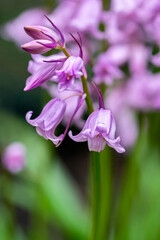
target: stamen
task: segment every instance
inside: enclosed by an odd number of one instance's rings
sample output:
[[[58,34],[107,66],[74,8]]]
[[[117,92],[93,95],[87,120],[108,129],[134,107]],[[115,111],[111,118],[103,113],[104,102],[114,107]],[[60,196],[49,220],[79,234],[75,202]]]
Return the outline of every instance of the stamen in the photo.
[[[71,36],[75,41],[79,47],[80,50],[79,55],[82,59],[83,58],[83,54],[82,47],[80,43],[78,41],[71,32],[70,34]]]
[[[42,34],[48,37],[56,44],[57,43],[54,38],[53,38],[49,35],[45,33],[42,31],[40,31]]]
[[[99,89],[96,84],[92,81],[92,83],[94,86],[98,94],[99,98],[99,108],[101,108],[105,109],[103,98],[101,93]]]
[[[36,42],[43,46],[47,48],[50,48],[51,49],[56,47],[57,46],[53,43],[51,43],[45,44],[38,41]]]
[[[65,43],[64,37],[62,33],[59,29],[60,28],[56,27],[56,25],[45,15],[44,15],[51,24],[55,30],[59,33],[61,40],[61,44],[62,46],[60,47],[64,47],[64,41]]]
[[[84,101],[84,100],[86,96],[86,94],[83,94],[79,102],[78,103],[76,108],[72,116],[71,117],[70,121],[68,123],[66,128],[62,139],[56,146],[56,147],[60,146],[60,145],[64,139],[67,133],[71,123],[75,115],[81,106]]]
[[[81,92],[77,92],[77,93],[72,94],[68,96],[61,100],[64,101],[65,101],[72,97],[77,96],[81,96],[81,97],[85,94]]]

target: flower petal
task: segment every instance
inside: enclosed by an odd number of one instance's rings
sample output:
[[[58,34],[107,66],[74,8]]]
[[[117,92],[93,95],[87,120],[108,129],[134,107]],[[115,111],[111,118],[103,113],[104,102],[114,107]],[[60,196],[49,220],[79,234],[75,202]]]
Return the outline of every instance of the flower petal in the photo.
[[[21,46],[22,49],[32,54],[42,54],[47,52],[52,48],[54,48],[54,46],[51,41],[47,40],[35,40],[33,41],[32,41],[22,45]]]
[[[102,136],[100,135],[98,135],[93,138],[88,138],[88,146],[90,151],[94,151],[98,152],[102,151],[105,147],[106,143]]]
[[[70,130],[68,134],[71,139],[77,142],[82,142],[87,141],[87,137],[81,132],[78,134],[74,136],[73,137],[72,131],[71,132]]]
[[[113,148],[118,152],[121,153],[125,152],[125,150],[120,144],[120,140],[121,142],[120,137],[116,137],[118,138],[112,140],[108,138],[105,138],[106,141],[108,145],[109,146]]]
[[[43,63],[37,71],[38,72],[36,72],[31,76],[27,79],[25,89],[24,87],[24,91],[26,91],[30,90],[39,86],[45,82],[51,79],[53,76],[55,72],[57,65],[58,67],[57,63]]]

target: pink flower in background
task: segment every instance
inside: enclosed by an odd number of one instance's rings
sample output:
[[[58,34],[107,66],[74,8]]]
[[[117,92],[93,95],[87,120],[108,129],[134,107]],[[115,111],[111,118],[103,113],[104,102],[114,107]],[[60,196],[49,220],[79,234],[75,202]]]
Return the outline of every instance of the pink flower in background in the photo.
[[[135,109],[139,109],[143,111],[155,110],[160,109],[160,73],[154,74],[149,73],[148,71],[141,74],[133,76],[128,82],[126,86],[126,100],[128,104],[129,105],[133,108]]]
[[[115,80],[120,79],[118,80],[125,78],[125,74],[120,68],[123,64],[128,63],[129,69],[132,75],[133,74],[138,74],[147,70],[147,62],[151,56],[151,50],[147,48],[141,44],[135,44],[137,43],[133,44],[117,44],[109,47],[109,48],[106,52],[99,55],[97,59],[93,68],[94,74],[93,81],[98,84],[105,83],[110,86],[114,81]]]
[[[159,38],[159,31],[157,31],[159,26],[160,4],[159,0],[148,1],[144,0],[129,0],[131,1],[123,0],[111,0],[111,9],[105,14],[106,24],[107,22],[106,36],[110,43],[141,42],[150,41],[157,41]]]
[[[138,135],[138,125],[135,112],[128,103],[127,96],[127,89],[125,85],[116,88],[110,89],[106,92],[105,101],[106,106],[113,112],[117,125],[117,134],[121,136],[121,141],[124,147],[128,149],[132,147],[135,143],[137,139]],[[131,90],[134,91],[134,88]]]
[[[6,147],[3,153],[2,158],[2,162],[5,168],[10,172],[14,174],[18,173],[19,172],[25,167],[26,163],[26,150],[25,146],[21,143],[17,142],[15,142]]]
[[[20,14],[18,17],[6,23],[1,29],[1,36],[6,39],[9,40],[13,40],[18,46],[30,40],[31,38],[25,34],[24,33],[24,26],[29,25],[35,25],[39,24],[39,25],[44,23],[44,16],[46,13],[43,9],[37,8],[32,8],[34,9],[29,9]]]
[[[99,25],[101,21],[102,7],[102,2],[98,0],[84,0],[80,1],[80,6],[78,1],[78,7],[76,12],[72,18],[70,23],[71,27],[72,27],[77,31],[90,33],[97,38],[100,37],[104,36],[103,35],[99,30]],[[93,10],[94,8],[94,12]]]
[[[110,47],[106,52],[99,55],[97,59],[93,68],[94,75],[93,80],[96,84],[106,83],[107,85],[111,85],[114,81],[115,79],[119,79],[123,77],[124,76],[123,72],[119,69],[119,65],[123,64],[127,59],[128,57],[128,47],[124,46],[112,46],[114,47]]]
[[[67,0],[66,1],[62,1],[58,6],[49,16],[60,29],[65,33],[73,32],[77,32],[90,33],[96,37],[100,35],[101,37],[101,34],[99,30],[99,24],[101,21],[102,11],[102,5],[101,1],[97,0],[83,0],[79,1],[77,0],[73,1]]]

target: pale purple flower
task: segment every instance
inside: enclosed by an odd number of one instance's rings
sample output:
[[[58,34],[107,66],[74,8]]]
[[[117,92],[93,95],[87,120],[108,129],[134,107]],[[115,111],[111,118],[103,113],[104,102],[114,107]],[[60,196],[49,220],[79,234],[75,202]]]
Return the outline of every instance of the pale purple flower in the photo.
[[[55,63],[43,63],[43,65],[41,65],[39,69],[26,80],[26,85],[24,89],[26,91],[30,90],[39,86],[43,84],[47,81],[51,79],[53,76],[57,67],[57,64]]]
[[[131,79],[130,78],[126,86],[126,100],[129,106],[131,106],[133,108],[142,110],[146,111],[156,109],[160,109],[160,73],[154,74],[151,73],[147,71],[143,73],[138,75],[134,75]]]
[[[124,76],[123,72],[119,69],[119,65],[123,64],[126,60],[127,60],[129,51],[128,50],[128,46],[113,46],[108,49],[108,51],[99,55],[93,68],[94,76],[93,80],[96,84],[105,83],[108,85],[111,85],[115,79],[119,79],[123,77]]]
[[[136,21],[136,16],[130,15],[129,16],[122,12],[118,13],[113,12],[109,12],[108,14],[107,12],[106,23],[106,37],[109,42],[113,44],[121,43],[127,43],[133,41],[133,42],[138,41],[143,37],[142,32],[137,26]]]
[[[99,30],[99,24],[101,21],[102,9],[102,5],[101,1],[97,0],[86,0],[76,1],[65,0],[67,1],[62,1],[58,6],[49,16],[50,18],[54,20],[55,24],[60,27],[61,30],[66,33],[73,32],[90,33],[95,36],[100,38],[102,34]]]
[[[138,44],[131,44],[129,47],[129,64],[130,70],[133,75],[136,74],[140,74],[146,71],[147,67],[147,64],[149,59],[151,55],[151,50],[142,44],[136,43]]]
[[[53,80],[52,79],[55,74],[55,71],[62,66],[61,58],[62,59],[65,57],[62,55],[57,55],[46,57],[39,55],[32,55],[33,60],[31,60],[29,61],[28,70],[32,75],[26,80],[26,85],[24,89],[26,91],[30,90],[44,84],[49,80]],[[53,62],[51,62],[49,61],[53,60]],[[44,61],[48,61],[49,62],[44,62]]]
[[[58,86],[55,84],[54,84],[48,88],[48,91],[52,98],[54,97],[58,97],[62,99],[65,99],[66,105],[66,109],[65,114],[62,121],[62,124],[67,125],[77,105],[79,100],[79,96],[83,94],[83,89],[82,84],[80,81],[76,81],[74,85],[74,89],[70,90],[62,91],[59,92],[58,90]],[[83,116],[87,111],[86,105],[84,104],[83,104],[74,117],[72,121],[72,125],[73,124],[79,128],[82,128],[84,124]]]
[[[72,32],[72,28],[71,30],[70,25],[71,20],[76,12],[77,12],[77,1],[70,1],[66,0],[61,2],[60,2],[56,8],[53,11],[50,15],[48,15],[51,20],[54,20],[54,23],[64,32],[62,33],[67,33],[67,36],[69,32]],[[62,13],[63,11],[63,15]]]
[[[50,40],[55,40],[54,44],[55,43],[59,41],[59,35],[54,31],[49,28],[42,26],[36,25],[32,25],[30,26],[25,26],[24,29],[27,34],[32,38],[38,40],[38,39],[42,39],[52,41]]]
[[[96,110],[88,117],[88,118],[83,128],[79,134],[75,136],[73,136],[71,130],[69,133],[70,138],[77,142],[81,142],[88,141],[88,146],[90,151],[94,151],[99,152],[103,150],[106,144],[111,147],[115,149],[117,152],[121,153],[125,152],[125,150],[120,144],[120,137],[115,138],[116,124],[114,119],[110,110],[101,108]]]
[[[149,22],[152,23],[152,22],[157,15],[159,15],[160,11],[160,1],[158,0],[147,1],[145,0],[140,0],[138,4],[137,5],[137,10],[136,8],[137,14],[137,15],[139,19],[140,22],[143,22],[144,25]]]
[[[131,1],[125,0],[112,0],[111,3],[111,10],[116,12],[120,12],[131,13],[137,8],[137,5],[143,0],[129,0]],[[125,5],[125,9],[124,7]]]
[[[25,145],[19,142],[14,142],[12,143],[6,147],[3,153],[2,158],[2,162],[5,168],[10,172],[14,174],[18,173],[19,172],[25,167],[26,163],[26,150]]]
[[[45,63],[59,63],[58,68],[62,66],[61,59],[64,59],[65,57],[66,56],[62,53],[57,53],[59,54],[55,54],[50,56],[45,56],[38,54],[34,54],[30,56],[32,56],[32,60],[30,60],[28,65],[28,69],[27,69],[29,73],[33,74],[37,72],[41,67]]]
[[[46,104],[41,113],[36,119],[30,119],[32,115],[32,113],[34,112],[30,111],[26,114],[26,118],[27,122],[36,127],[36,130],[38,134],[42,136],[46,139],[50,139],[56,146],[63,138],[63,134],[62,134],[58,136],[59,137],[55,136],[55,130],[58,125],[62,120],[65,112],[66,107],[66,103],[60,99],[58,98],[54,98],[56,99],[53,99]]]
[[[70,22],[71,26],[72,27],[76,30],[81,32],[85,32],[90,33],[97,38],[103,36],[103,32],[102,34],[99,30],[99,25],[101,21],[102,7],[102,2],[98,0],[83,0],[79,2],[78,3],[78,7],[76,12]],[[94,8],[94,12],[93,10]]]
[[[151,61],[155,66],[160,66],[160,53],[157,54],[152,56]]]
[[[148,34],[148,39],[149,37],[150,41],[155,41],[159,47],[160,45],[160,34],[159,30],[160,22],[160,9],[159,12],[152,20],[153,21],[149,21],[146,25],[145,23],[145,30]]]
[[[120,68],[123,64],[128,63],[129,69],[132,75],[133,74],[138,74],[142,72],[146,71],[147,65],[147,61],[148,61],[151,54],[149,49],[142,45],[137,43],[133,44],[132,43],[130,44],[119,44],[111,46],[110,47],[106,52],[99,55],[97,59],[93,68],[94,74],[94,76],[93,81],[98,84],[103,83],[101,82],[108,84],[106,85],[111,85],[114,81],[116,79],[121,79],[125,77],[125,75]]]
[[[64,63],[61,69],[56,71],[57,80],[56,80],[58,83],[58,87],[60,91],[70,88],[73,88],[74,83],[75,79],[76,78],[80,79],[80,78],[83,74],[81,70],[82,70],[83,65],[83,61],[82,58],[73,56],[70,56]]]
[[[112,43],[140,42],[141,41],[146,42],[155,40],[159,42],[159,26],[160,4],[159,0],[148,1],[144,0],[129,0],[131,1],[123,0],[112,0],[111,3],[111,7],[110,11],[106,13],[106,24],[107,22],[106,35],[107,39]]]

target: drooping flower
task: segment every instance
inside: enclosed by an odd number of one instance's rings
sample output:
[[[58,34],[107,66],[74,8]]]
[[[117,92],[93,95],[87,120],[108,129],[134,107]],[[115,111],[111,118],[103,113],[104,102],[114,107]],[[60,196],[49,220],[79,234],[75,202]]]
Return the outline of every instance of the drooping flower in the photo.
[[[74,87],[75,85],[75,88],[71,90],[63,91],[58,92],[58,86],[55,84],[54,84],[47,89],[52,98],[54,97],[58,97],[62,99],[67,99],[66,102],[66,109],[64,117],[62,121],[62,124],[67,125],[67,124],[69,121],[78,103],[80,94],[81,95],[83,95],[83,90],[82,85],[80,81],[76,81]],[[82,117],[87,111],[86,106],[87,105],[83,104],[74,117],[72,121],[72,123],[76,126],[81,129],[83,127],[84,123],[83,117]],[[70,97],[71,96],[73,97]]]
[[[3,153],[2,158],[2,162],[5,168],[10,172],[14,174],[18,173],[19,172],[25,167],[26,163],[26,149],[24,145],[22,143],[18,142],[14,142],[12,143],[6,147]]]
[[[120,137],[115,138],[116,124],[111,112],[112,111],[105,109],[102,108],[95,110],[88,118],[82,130],[78,135],[74,136],[73,136],[71,130],[69,133],[70,138],[77,142],[81,142],[88,141],[88,146],[90,151],[94,151],[99,152],[103,150],[106,144],[111,147],[115,149],[117,152],[121,153],[125,152],[125,150],[120,144]]]
[[[66,107],[66,103],[60,99],[58,98],[54,98],[46,104],[41,113],[36,119],[30,119],[32,115],[32,113],[34,112],[30,111],[26,114],[26,118],[27,122],[36,127],[36,130],[38,134],[42,136],[46,139],[50,139],[56,146],[63,138],[63,134],[62,133],[59,137],[55,136],[55,130],[58,125],[61,121],[64,115]]]

